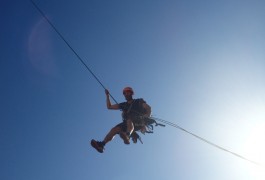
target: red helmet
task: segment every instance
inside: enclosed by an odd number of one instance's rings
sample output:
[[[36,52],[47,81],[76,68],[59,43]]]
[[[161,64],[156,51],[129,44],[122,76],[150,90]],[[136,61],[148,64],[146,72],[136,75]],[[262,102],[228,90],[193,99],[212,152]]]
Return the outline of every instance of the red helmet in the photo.
[[[127,91],[132,92],[132,96],[134,93],[134,92],[132,88],[130,87],[125,87],[123,90],[123,94]]]

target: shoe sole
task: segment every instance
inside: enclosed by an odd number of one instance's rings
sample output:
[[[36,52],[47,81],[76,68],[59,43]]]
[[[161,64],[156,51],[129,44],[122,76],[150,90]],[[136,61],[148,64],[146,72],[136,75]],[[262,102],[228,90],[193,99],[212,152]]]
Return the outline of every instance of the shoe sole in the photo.
[[[101,149],[99,149],[99,147],[96,141],[95,140],[91,140],[91,146],[96,149],[99,153],[103,153],[103,150]]]

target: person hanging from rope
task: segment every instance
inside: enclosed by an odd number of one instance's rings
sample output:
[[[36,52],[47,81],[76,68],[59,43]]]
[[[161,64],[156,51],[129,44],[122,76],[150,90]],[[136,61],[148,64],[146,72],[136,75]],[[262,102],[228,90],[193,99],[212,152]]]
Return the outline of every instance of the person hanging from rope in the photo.
[[[130,144],[130,136],[135,144],[140,136],[135,132],[140,130],[143,134],[146,130],[145,124],[145,120],[149,118],[151,115],[151,108],[142,98],[138,99],[133,99],[134,92],[132,88],[130,87],[125,87],[123,90],[123,94],[126,100],[127,101],[117,104],[111,104],[109,91],[105,88],[106,100],[106,104],[108,109],[113,110],[122,110],[122,112],[123,122],[118,124],[110,130],[108,134],[105,137],[103,141],[97,141],[93,139],[91,140],[91,144],[98,152],[103,153],[104,149],[104,146],[113,139],[115,135],[119,134],[120,136],[123,140],[125,144]]]

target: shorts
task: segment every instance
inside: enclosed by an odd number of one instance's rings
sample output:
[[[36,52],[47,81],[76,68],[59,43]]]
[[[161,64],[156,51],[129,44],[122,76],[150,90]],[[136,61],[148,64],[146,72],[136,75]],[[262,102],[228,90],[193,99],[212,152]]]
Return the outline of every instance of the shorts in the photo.
[[[144,120],[139,118],[140,117],[133,117],[132,120],[134,127],[134,131],[138,131],[139,130],[144,126],[145,126],[144,124]],[[123,122],[116,125],[115,127],[120,127],[124,133],[125,132],[127,131],[127,124],[125,119]]]

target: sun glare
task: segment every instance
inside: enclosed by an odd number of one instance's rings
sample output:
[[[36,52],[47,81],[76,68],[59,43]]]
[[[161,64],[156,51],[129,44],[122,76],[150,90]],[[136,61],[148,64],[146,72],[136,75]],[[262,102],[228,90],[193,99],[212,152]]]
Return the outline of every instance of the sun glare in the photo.
[[[262,123],[258,124],[253,128],[252,129],[248,135],[248,136],[245,143],[245,153],[248,158],[260,164],[260,165],[261,166],[252,164],[254,165],[249,166],[249,170],[252,177],[253,175],[253,179],[251,180],[264,180],[265,178],[265,123]]]

